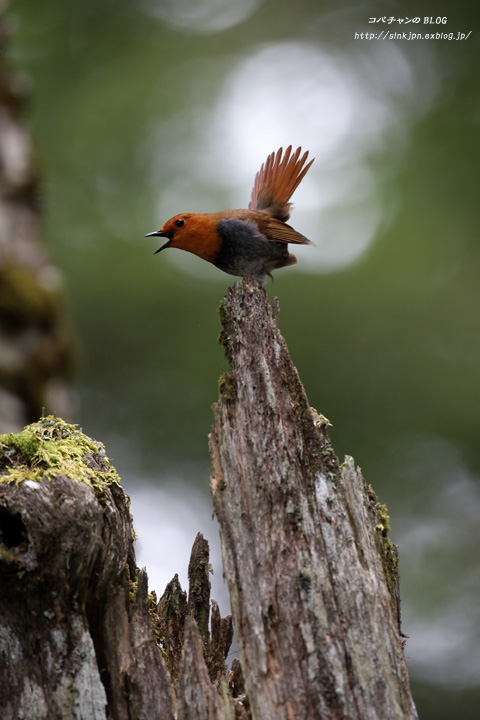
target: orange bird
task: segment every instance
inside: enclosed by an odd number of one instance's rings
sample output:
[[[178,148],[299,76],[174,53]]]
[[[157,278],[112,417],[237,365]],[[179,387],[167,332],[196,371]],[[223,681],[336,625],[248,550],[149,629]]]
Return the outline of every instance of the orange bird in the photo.
[[[254,276],[262,280],[274,270],[296,264],[298,259],[288,251],[288,243],[299,244],[313,244],[285,222],[290,218],[291,207],[290,198],[314,161],[307,163],[308,151],[300,157],[301,151],[300,147],[293,153],[290,145],[283,155],[283,148],[269,155],[256,176],[248,209],[228,210],[206,214],[186,213],[176,215],[166,222],[160,229],[145,236],[167,238],[167,242],[158,249],[155,254],[169,247],[186,250],[211,263],[226,273],[239,276]]]

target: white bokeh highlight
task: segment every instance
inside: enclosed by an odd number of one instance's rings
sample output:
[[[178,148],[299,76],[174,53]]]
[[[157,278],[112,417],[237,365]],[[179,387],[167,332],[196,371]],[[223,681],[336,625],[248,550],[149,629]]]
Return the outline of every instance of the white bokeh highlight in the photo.
[[[262,0],[144,0],[143,5],[146,12],[155,19],[160,20],[175,28],[194,33],[205,33],[222,31],[235,26],[244,21],[254,13],[262,3]]]
[[[226,584],[223,579],[222,562],[217,522],[212,518],[212,504],[207,495],[199,492],[179,479],[163,482],[161,487],[138,479],[127,489],[131,500],[131,510],[137,535],[135,551],[138,566],[147,568],[150,591],[155,590],[159,600],[167,585],[177,573],[183,590],[188,590],[188,564],[193,543],[198,532],[202,533],[209,543],[210,549],[210,562],[213,572],[210,576],[212,588],[212,596],[218,603],[223,616],[229,612],[229,598]]]

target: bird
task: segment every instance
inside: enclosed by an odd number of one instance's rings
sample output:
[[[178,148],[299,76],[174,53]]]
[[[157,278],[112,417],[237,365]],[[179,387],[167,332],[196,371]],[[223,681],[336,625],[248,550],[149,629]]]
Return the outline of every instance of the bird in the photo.
[[[169,248],[178,248],[194,254],[228,274],[242,277],[251,275],[264,283],[273,270],[297,264],[297,258],[288,251],[288,244],[312,245],[311,241],[287,224],[293,206],[289,200],[313,163],[314,158],[307,163],[309,152],[302,154],[302,148],[298,147],[293,153],[291,144],[284,153],[282,148],[270,154],[256,175],[248,209],[229,210],[207,213],[181,213],[170,218],[159,230],[149,233],[144,237],[161,237],[167,240],[154,254]]]

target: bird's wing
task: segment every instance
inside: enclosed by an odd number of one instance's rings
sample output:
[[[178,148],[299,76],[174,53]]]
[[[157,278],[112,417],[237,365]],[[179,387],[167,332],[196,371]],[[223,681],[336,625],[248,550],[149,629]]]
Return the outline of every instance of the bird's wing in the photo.
[[[300,159],[301,147],[297,148],[292,156],[292,146],[288,146],[282,160],[283,148],[281,148],[275,153],[270,154],[256,176],[249,206],[249,210],[262,210],[267,212],[273,217],[284,222],[290,217],[290,205],[289,200],[312,164],[313,159],[305,166],[309,152],[305,152]],[[287,242],[296,242],[292,239]]]
[[[299,233],[290,226],[284,222],[269,216],[268,220],[260,225],[261,232],[266,236],[269,241],[278,242],[300,244],[313,244],[306,237]]]

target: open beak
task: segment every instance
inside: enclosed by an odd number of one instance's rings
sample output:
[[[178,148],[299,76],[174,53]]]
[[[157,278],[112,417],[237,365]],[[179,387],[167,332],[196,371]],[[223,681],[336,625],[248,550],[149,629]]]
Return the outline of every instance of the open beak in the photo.
[[[168,238],[167,242],[157,250],[154,254],[156,254],[170,245],[172,241],[174,236],[174,232],[164,231],[159,230],[146,234],[145,237],[163,237]]]

